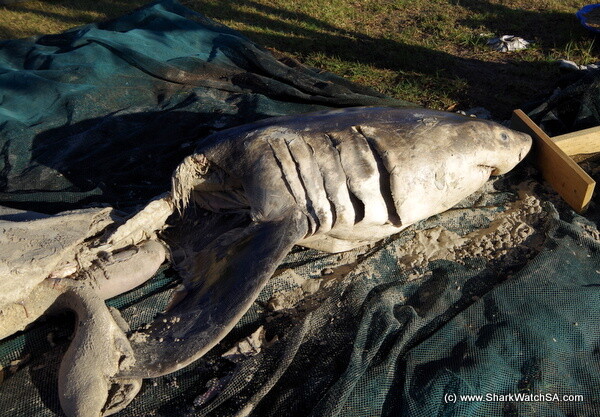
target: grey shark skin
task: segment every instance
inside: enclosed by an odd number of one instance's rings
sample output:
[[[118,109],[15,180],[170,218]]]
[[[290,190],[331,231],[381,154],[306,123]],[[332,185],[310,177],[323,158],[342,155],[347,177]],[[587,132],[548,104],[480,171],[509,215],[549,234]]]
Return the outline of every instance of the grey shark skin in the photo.
[[[183,214],[190,205],[217,212],[246,214],[250,219],[246,224],[222,234],[209,244],[198,248],[193,227],[180,227],[175,235],[184,256],[172,256],[182,276],[186,294],[180,302],[130,338],[136,364],[118,375],[124,378],[155,377],[179,370],[202,356],[226,335],[248,309],[283,258],[295,244],[332,252],[345,251],[398,232],[418,221],[448,209],[481,187],[490,176],[508,172],[525,157],[531,146],[531,137],[491,122],[440,111],[400,108],[350,108],[309,114],[269,119],[216,133],[202,141],[195,154],[186,158],[174,173],[172,194],[164,200]],[[133,220],[151,226],[142,210]]]
[[[0,339],[15,333],[42,315],[64,309],[74,310],[78,318],[77,329],[59,369],[59,395],[62,408],[68,416],[110,415],[126,407],[141,387],[140,378],[155,377],[179,370],[205,354],[228,333],[248,309],[291,247],[296,244],[336,253],[379,240],[429,216],[444,211],[481,187],[490,176],[507,172],[523,159],[532,144],[529,137],[494,123],[438,111],[400,108],[350,108],[302,115],[268,119],[216,133],[202,140],[195,154],[186,158],[174,172],[172,192],[151,201],[145,208],[122,224],[109,209],[77,211],[50,217],[16,220],[25,213],[6,213],[3,221],[1,208],[0,270],[3,274],[0,299]],[[102,300],[127,291],[152,277],[167,255],[166,246],[172,262],[181,274],[185,289],[179,302],[142,329],[126,337],[127,326],[117,312],[109,310]],[[60,233],[62,239],[45,239]]]
[[[122,220],[111,208],[93,208],[60,213],[52,216],[0,207],[0,339],[10,336],[23,329],[43,315],[52,314],[71,309],[78,317],[72,341],[63,358],[58,373],[59,398],[63,411],[70,417],[110,415],[124,408],[135,396],[141,387],[141,378],[112,378],[134,360],[126,334],[128,328],[116,309],[108,309],[103,300],[130,290],[151,278],[167,256],[166,247],[155,238],[147,238],[131,246],[114,245],[108,248],[95,245],[114,223],[118,224]]]

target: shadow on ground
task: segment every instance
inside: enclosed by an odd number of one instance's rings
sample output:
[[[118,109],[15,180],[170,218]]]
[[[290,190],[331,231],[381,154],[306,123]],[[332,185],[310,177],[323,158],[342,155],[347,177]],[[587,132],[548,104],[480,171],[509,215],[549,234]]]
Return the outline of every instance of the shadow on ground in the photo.
[[[245,26],[242,32],[255,42],[275,51],[301,59],[310,55],[321,54],[327,59],[363,64],[377,69],[398,72],[393,84],[411,84],[424,91],[444,91],[462,108],[481,106],[488,108],[496,118],[508,118],[512,110],[532,100],[549,95],[559,74],[555,64],[547,60],[525,61],[517,54],[491,56],[487,61],[468,57],[474,55],[457,45],[456,52],[449,53],[421,46],[407,44],[378,35],[367,35],[343,29],[309,15],[255,2],[227,0],[216,2],[201,0],[188,0],[181,3],[218,21],[236,21]],[[459,5],[473,12],[471,17],[463,19],[460,23],[475,30],[485,28],[498,34],[513,33],[536,41],[537,48],[566,48],[573,38],[587,36],[572,14],[555,12],[537,12],[514,9],[487,1],[464,0]],[[22,2],[11,5],[11,9],[28,11],[47,17],[76,22],[91,12],[113,17],[131,9],[137,2],[99,0],[94,2],[69,0],[61,3],[72,9],[80,8],[82,14],[75,17],[57,16],[41,9],[42,3]],[[403,30],[402,23],[390,19],[389,24],[397,28],[386,29],[384,33]],[[394,91],[381,91],[390,95],[402,95],[402,87]],[[420,105],[432,105],[424,93]],[[325,68],[345,77],[353,74],[339,74],[339,68]],[[0,33],[4,24],[0,23]]]
[[[303,13],[290,11],[249,1],[242,3],[253,8],[252,12],[241,11],[237,1],[222,1],[217,4],[211,2],[194,0],[183,3],[211,17],[226,20],[234,20],[250,27],[241,31],[256,42],[266,47],[301,58],[316,53],[348,62],[354,62],[398,72],[397,83],[412,82],[409,78],[422,79],[423,88],[437,88],[450,91],[453,99],[462,107],[485,106],[498,118],[508,118],[512,110],[529,101],[546,96],[552,92],[558,72],[557,66],[551,61],[523,61],[518,54],[498,55],[488,61],[466,57],[473,54],[459,51],[457,55],[381,37],[368,35],[342,29]],[[523,11],[487,2],[468,0],[459,4],[473,11],[473,17],[459,22],[474,29],[485,27],[498,34],[515,33],[536,41],[540,47],[565,48],[574,36],[584,37],[588,35],[578,24],[574,16],[568,13]],[[459,80],[463,81],[467,88],[456,91],[449,87]],[[396,31],[402,31],[404,27],[398,26]],[[419,103],[427,106],[427,101]]]

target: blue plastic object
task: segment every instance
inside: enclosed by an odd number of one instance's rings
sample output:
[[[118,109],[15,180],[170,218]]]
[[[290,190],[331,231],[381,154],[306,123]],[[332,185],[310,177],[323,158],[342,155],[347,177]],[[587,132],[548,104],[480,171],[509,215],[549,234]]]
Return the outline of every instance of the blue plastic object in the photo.
[[[590,12],[595,9],[600,8],[600,3],[595,3],[597,4],[590,4],[583,7],[579,10],[576,13],[577,18],[578,18],[583,26],[587,29],[595,33],[600,33],[600,28],[591,26],[587,23],[587,20],[586,15]]]

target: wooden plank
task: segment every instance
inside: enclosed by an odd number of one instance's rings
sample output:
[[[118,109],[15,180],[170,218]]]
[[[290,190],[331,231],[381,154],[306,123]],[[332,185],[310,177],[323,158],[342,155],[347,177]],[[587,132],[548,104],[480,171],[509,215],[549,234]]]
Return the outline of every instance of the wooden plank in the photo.
[[[595,181],[578,165],[567,155],[521,110],[517,109],[513,113],[511,124],[512,128],[531,135],[534,140],[532,150],[535,162],[542,175],[571,207],[578,212],[583,212],[589,204],[595,187]]]
[[[571,156],[582,154],[591,154],[600,152],[600,126],[552,137],[552,141],[564,152],[568,155]]]

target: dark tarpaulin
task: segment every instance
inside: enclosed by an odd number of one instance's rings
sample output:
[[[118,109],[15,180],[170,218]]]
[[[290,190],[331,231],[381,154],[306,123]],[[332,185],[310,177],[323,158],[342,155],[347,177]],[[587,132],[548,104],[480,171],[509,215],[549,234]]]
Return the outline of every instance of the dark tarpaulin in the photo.
[[[527,109],[530,117],[551,137],[600,125],[600,69],[595,70],[579,71],[565,75],[558,83],[557,88],[552,96],[532,105]]]
[[[195,364],[171,375],[145,382],[139,395],[119,416],[350,416],[600,416],[600,252],[597,203],[593,203],[585,218],[568,211],[522,166],[453,210],[420,223],[397,236],[347,254],[329,254],[295,248],[245,317],[224,341]],[[326,107],[376,104],[405,105],[329,74],[281,62],[243,36],[173,2],[164,0],[109,22],[81,27],[62,34],[0,43],[0,193],[1,204],[32,210],[53,211],[105,203],[128,209],[168,189],[171,170],[209,132],[269,116],[305,112]],[[2,365],[27,357],[12,370],[6,366],[0,390],[0,414],[15,416],[61,416],[56,389],[57,368],[70,331],[63,318],[38,324],[0,343]],[[536,230],[498,258],[486,258],[473,252],[406,266],[412,258],[405,253],[424,230],[438,231],[440,237],[469,235],[471,241],[495,233],[498,224],[511,230]],[[176,273],[166,266],[146,285],[110,301],[134,327],[149,320],[166,303]],[[236,364],[220,355],[259,328],[264,325],[267,339],[279,338],[261,352]],[[321,283],[321,289],[290,308],[274,311],[268,304],[274,294],[298,291],[298,278]],[[583,395],[582,401],[517,401],[508,394]],[[496,401],[452,401],[452,394],[507,395]],[[514,215],[525,194],[542,205],[524,205],[523,214]],[[501,238],[489,245],[503,249]]]
[[[170,174],[183,157],[191,153],[199,139],[214,131],[271,116],[301,113],[332,107],[367,105],[408,105],[330,74],[318,72],[291,62],[283,63],[242,35],[172,1],[162,1],[112,21],[75,28],[64,33],[0,42],[0,204],[21,208],[54,211],[100,202],[126,207],[141,203],[168,189]]]

